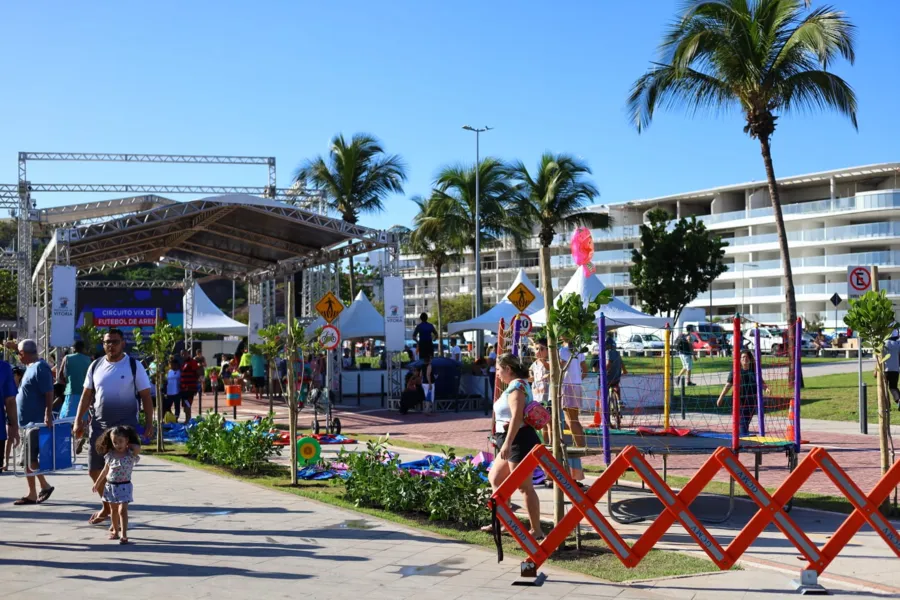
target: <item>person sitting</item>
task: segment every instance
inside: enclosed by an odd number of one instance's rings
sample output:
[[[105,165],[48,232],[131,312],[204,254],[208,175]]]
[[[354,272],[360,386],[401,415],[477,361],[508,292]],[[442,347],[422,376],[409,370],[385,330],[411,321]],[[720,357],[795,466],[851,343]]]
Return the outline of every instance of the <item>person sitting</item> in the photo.
[[[422,377],[420,369],[414,368],[407,373],[406,378],[405,388],[401,395],[399,410],[400,414],[407,414],[411,408],[421,406],[425,398],[424,391],[422,387]]]

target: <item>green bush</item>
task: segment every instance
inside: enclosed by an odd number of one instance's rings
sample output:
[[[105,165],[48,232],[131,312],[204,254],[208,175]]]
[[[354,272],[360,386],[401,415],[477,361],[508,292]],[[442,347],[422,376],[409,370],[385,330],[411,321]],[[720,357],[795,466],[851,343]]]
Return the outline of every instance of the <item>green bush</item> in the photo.
[[[270,416],[257,421],[235,422],[230,428],[226,427],[226,418],[220,414],[210,412],[192,427],[188,429],[187,452],[200,461],[250,473],[256,473],[265,465],[270,457],[280,454],[282,449],[274,444],[274,437],[268,432],[274,427],[274,419]]]
[[[347,464],[350,474],[345,483],[345,498],[358,506],[384,509],[394,512],[426,514],[430,520],[458,523],[466,527],[474,527],[490,522],[490,511],[487,504],[490,496],[490,487],[483,478],[484,468],[467,462],[461,462],[450,468],[455,455],[452,449],[445,451],[446,460],[442,477],[415,475],[399,468],[400,458],[390,456],[383,443],[369,441],[365,452],[349,453],[342,449],[339,460]]]

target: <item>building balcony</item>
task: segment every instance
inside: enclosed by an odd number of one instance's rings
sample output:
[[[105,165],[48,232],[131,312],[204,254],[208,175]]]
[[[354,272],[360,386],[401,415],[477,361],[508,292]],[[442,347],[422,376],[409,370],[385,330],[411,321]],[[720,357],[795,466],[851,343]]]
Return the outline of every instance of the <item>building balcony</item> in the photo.
[[[784,289],[779,285],[769,287],[751,287],[720,290],[713,290],[711,294],[707,291],[688,305],[693,306],[708,306],[711,298],[714,305],[739,305],[743,299],[744,304],[760,304],[782,302],[784,298]],[[845,301],[848,297],[848,287],[846,283],[835,283],[795,285],[795,296],[798,301],[826,301],[836,292]],[[886,290],[888,295],[900,296],[900,280],[880,280],[879,289]]]
[[[628,249],[614,250],[595,252],[592,261],[594,265],[630,265],[632,262],[632,252],[629,248]],[[551,268],[571,268],[576,266],[571,255],[559,255],[551,257]]]
[[[878,251],[833,255],[792,258],[791,263],[792,270],[810,269],[814,272],[845,269],[849,266],[858,265],[871,265],[891,268],[900,267],[900,251]],[[778,275],[782,270],[782,265],[779,259],[745,263],[735,263],[727,265],[727,271],[720,277],[726,280],[746,278],[748,274],[753,277]],[[776,271],[776,273],[763,275],[762,271]]]
[[[900,209],[900,190],[885,190],[882,191],[861,192],[852,197],[822,200],[810,202],[800,202],[782,205],[782,213],[786,220],[793,220],[838,213],[845,214],[849,212],[857,212],[892,209]],[[716,229],[735,225],[736,221],[755,220],[763,220],[767,221],[774,216],[773,209],[769,207],[750,209],[700,216],[697,220],[702,220],[708,227]]]
[[[606,230],[602,229],[591,229],[592,238],[596,242],[606,242],[636,240],[640,238],[640,225],[626,225],[624,226],[616,226]],[[555,236],[553,242],[553,246],[563,246],[569,244],[571,237],[571,233],[562,233]]]
[[[794,231],[790,231],[787,235],[789,243],[792,247],[807,244],[838,243],[858,242],[868,240],[886,240],[892,238],[900,238],[900,222],[880,222]],[[752,251],[746,246],[759,246],[763,245],[777,247],[778,237],[776,233],[757,235],[745,236],[728,239],[729,246],[725,253],[743,252]]]

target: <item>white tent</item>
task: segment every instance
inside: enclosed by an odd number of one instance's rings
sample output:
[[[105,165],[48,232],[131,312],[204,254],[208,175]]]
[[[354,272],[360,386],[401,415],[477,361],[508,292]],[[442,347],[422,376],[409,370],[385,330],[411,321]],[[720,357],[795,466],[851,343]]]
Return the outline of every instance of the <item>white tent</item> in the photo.
[[[193,287],[186,292],[184,299],[185,310],[192,310],[193,318],[192,330],[196,333],[210,333],[224,335],[231,335],[248,336],[248,325],[232,319],[223,313],[207,296],[199,284],[194,283]]]
[[[524,269],[520,269],[518,274],[502,301],[481,315],[470,320],[448,324],[448,334],[454,334],[462,331],[485,330],[496,333],[501,317],[508,322],[520,311],[505,297],[522,282],[535,296],[535,300],[524,312],[529,315],[543,309],[544,301],[542,296],[526,274]]]
[[[377,338],[384,337],[385,333],[384,317],[380,314],[370,302],[364,293],[360,291],[352,304],[343,311],[334,323],[340,331],[341,339],[366,338]],[[319,317],[308,326],[305,330],[307,336],[312,336],[316,330],[326,324],[325,320]]]
[[[634,308],[617,298],[613,298],[612,302],[601,307],[597,313],[598,319],[601,312],[605,315],[608,329],[624,326],[632,326],[645,327],[657,329],[665,327],[669,319],[645,314]],[[585,305],[606,288],[595,274],[585,277],[584,269],[579,267],[565,287],[556,298],[554,305],[558,304],[562,297],[575,293],[582,297]],[[530,316],[535,326],[546,324],[546,310],[541,310]]]

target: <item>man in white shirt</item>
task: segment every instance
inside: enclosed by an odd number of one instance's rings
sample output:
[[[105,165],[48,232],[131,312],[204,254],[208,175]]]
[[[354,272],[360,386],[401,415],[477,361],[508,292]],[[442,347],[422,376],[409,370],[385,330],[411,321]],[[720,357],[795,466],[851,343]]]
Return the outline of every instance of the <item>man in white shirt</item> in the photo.
[[[568,343],[559,350],[561,368],[565,368],[571,358],[571,363],[565,372],[561,390],[562,406],[568,428],[572,433],[574,445],[580,447],[585,446],[585,434],[579,418],[582,400],[582,389],[583,377],[588,373],[588,367],[584,353],[579,353],[572,359],[573,352]]]
[[[461,350],[457,344],[456,338],[451,338],[450,343],[450,354],[452,359],[459,363],[461,362]]]
[[[106,429],[121,425],[138,427],[138,396],[143,407],[145,427],[144,438],[153,438],[153,406],[150,394],[150,381],[145,369],[141,363],[125,354],[124,335],[119,329],[110,329],[104,336],[103,343],[106,354],[92,363],[88,369],[72,435],[77,439],[84,435],[84,416],[93,407],[89,445],[89,474],[95,482],[105,466],[105,458],[97,452],[96,442]],[[112,508],[104,501],[102,510],[89,519],[89,524],[99,524],[108,519]]]
[[[898,410],[900,410],[900,390],[898,390],[898,380],[900,380],[900,330],[893,330],[890,338],[885,345],[884,351],[887,357],[885,364],[886,373],[886,377],[889,389],[894,401],[898,406]]]

